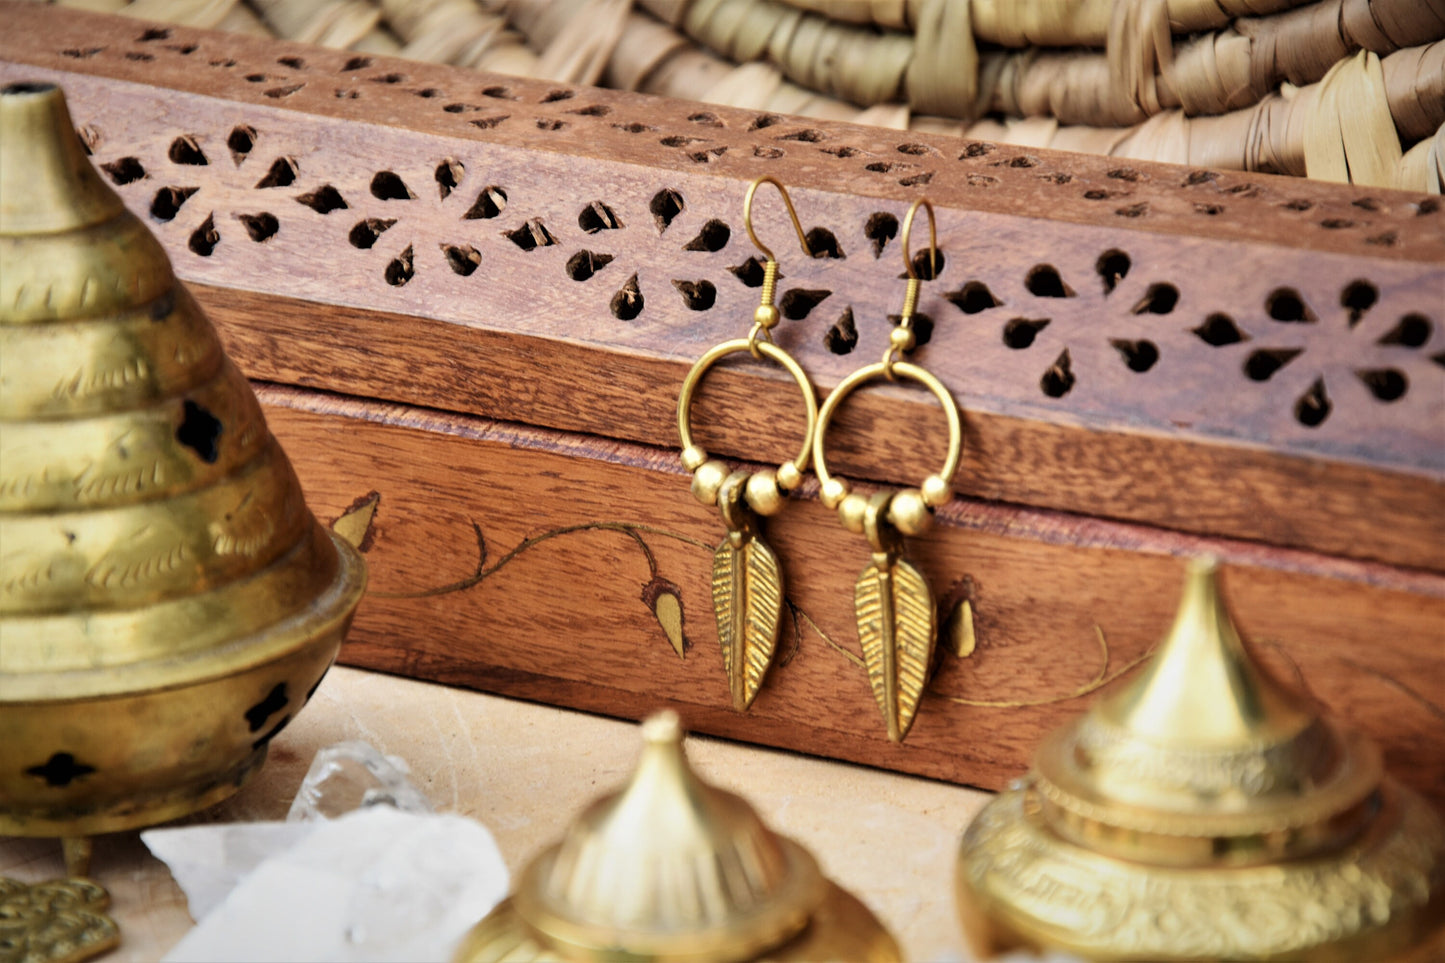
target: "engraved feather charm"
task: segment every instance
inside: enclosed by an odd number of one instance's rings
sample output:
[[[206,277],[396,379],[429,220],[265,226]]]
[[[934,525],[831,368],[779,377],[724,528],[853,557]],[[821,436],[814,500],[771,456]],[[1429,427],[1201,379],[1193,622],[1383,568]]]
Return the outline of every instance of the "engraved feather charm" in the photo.
[[[715,552],[713,568],[713,598],[724,665],[728,677],[735,709],[745,711],[756,697],[773,657],[778,634],[783,594],[781,571],[775,555],[763,541],[747,531],[731,531]]]
[[[743,711],[750,707],[757,695],[774,655],[779,628],[783,591],[781,569],[773,552],[760,538],[758,520],[745,502],[744,493],[749,474],[740,470],[729,475],[720,487],[716,502],[729,533],[714,553],[713,578],[713,599],[724,665],[735,710]]]
[[[914,567],[892,553],[874,552],[873,563],[865,569],[855,585],[855,610],[863,657],[876,700],[885,717],[890,741],[901,742],[908,734],[921,700],[931,663],[936,635],[935,606],[926,580]]]

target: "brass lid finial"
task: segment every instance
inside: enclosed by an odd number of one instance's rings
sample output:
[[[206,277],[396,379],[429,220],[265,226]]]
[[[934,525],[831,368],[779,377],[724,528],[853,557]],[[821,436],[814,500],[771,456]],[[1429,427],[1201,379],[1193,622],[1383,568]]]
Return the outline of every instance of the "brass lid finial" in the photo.
[[[1239,635],[1220,592],[1216,562],[1207,557],[1191,562],[1173,625],[1148,664],[1127,687],[1097,703],[1082,719],[1045,739],[1035,760],[1042,791],[1068,810],[1084,808],[1136,829],[1146,825],[1190,838],[1288,829],[1351,808],[1369,794],[1382,775],[1378,753],[1360,738],[1344,736],[1307,698],[1276,681],[1254,658]],[[1293,846],[1306,847],[1305,839],[1294,839]]]
[[[642,726],[643,749],[635,772],[622,790],[589,806],[568,829],[561,842],[523,874],[515,900],[519,914],[566,945],[599,951],[624,939],[640,953],[667,956],[707,952],[710,958],[743,960],[800,932],[824,896],[824,881],[815,861],[804,849],[772,832],[743,799],[705,784],[692,770],[683,752],[681,725],[675,713],[664,712],[647,719]]]
[[[514,896],[477,927],[458,955],[459,960],[491,960],[498,948],[527,938],[541,959],[683,959],[719,963],[760,959],[896,960],[896,946],[866,909],[823,877],[813,857],[796,843],[771,831],[744,799],[703,782],[688,764],[682,745],[682,729],[676,713],[662,711],[642,723],[643,749],[636,769],[624,787],[585,808],[557,844],[547,850],[521,873]]]
[[[1173,627],[1137,679],[1040,743],[1029,778],[987,805],[963,837],[958,866],[960,912],[980,955],[1019,946],[1058,947],[1092,959],[1388,959],[1445,921],[1445,823],[1419,798],[1384,775],[1378,749],[1358,732],[1342,728],[1309,699],[1269,675],[1239,636],[1219,590],[1215,560],[1191,562]]]
[[[1156,745],[1182,749],[1217,750],[1279,743],[1295,736],[1309,725],[1316,713],[1301,696],[1283,687],[1251,658],[1237,632],[1219,591],[1217,563],[1211,556],[1191,560],[1175,620],[1155,657],[1127,689],[1103,701],[1094,712],[1121,730]]]

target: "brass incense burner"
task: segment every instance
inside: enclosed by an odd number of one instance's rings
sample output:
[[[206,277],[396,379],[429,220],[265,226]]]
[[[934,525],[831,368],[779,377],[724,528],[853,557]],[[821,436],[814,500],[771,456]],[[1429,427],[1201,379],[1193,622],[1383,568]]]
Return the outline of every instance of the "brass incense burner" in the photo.
[[[200,809],[233,793],[263,764],[269,740],[299,711],[333,660],[364,588],[364,566],[356,550],[318,526],[247,382],[225,357],[214,330],[176,278],[159,243],[96,174],[82,151],[60,91],[44,84],[13,84],[0,91],[0,835],[64,837],[73,874],[83,873],[89,836],[163,821]]]
[[[539,855],[519,876],[515,893],[472,930],[454,957],[457,963],[515,960],[543,961],[682,960],[710,963],[759,960],[892,962],[902,959],[894,940],[865,906],[823,876],[814,858],[797,843],[772,833],[745,800],[705,784],[693,773],[683,754],[678,716],[664,711],[643,723],[644,748],[636,771],[623,789],[596,801],[579,816],[560,842]]]
[[[1441,959],[1440,928],[1445,922],[1445,824],[1419,797],[1384,774],[1378,749],[1358,733],[1346,730],[1262,670],[1242,643],[1219,596],[1213,562],[1193,563],[1176,620],[1158,653],[1135,682],[1043,741],[1029,776],[987,805],[963,836],[957,867],[960,911],[975,951],[983,957],[1015,947],[1058,948],[1095,960],[1305,960],[1313,962]]]

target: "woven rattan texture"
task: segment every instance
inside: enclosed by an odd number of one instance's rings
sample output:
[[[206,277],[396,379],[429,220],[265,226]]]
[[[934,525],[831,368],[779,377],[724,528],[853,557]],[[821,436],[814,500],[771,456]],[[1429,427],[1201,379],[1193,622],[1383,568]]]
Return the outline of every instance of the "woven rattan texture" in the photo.
[[[1445,167],[1445,0],[838,0],[172,0],[72,0],[80,5],[141,18],[282,37],[303,42],[574,83],[588,83],[759,110],[963,135],[971,138],[1236,170],[1255,170],[1439,193]]]

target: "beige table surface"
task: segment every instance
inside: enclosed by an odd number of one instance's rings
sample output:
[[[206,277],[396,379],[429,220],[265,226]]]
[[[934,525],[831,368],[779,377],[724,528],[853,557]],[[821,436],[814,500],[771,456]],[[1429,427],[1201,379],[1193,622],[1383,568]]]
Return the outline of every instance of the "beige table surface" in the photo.
[[[640,744],[635,724],[341,667],[333,669],[311,703],[273,743],[267,765],[250,786],[192,821],[281,820],[317,749],[342,740],[360,739],[409,762],[413,781],[440,809],[470,815],[489,827],[514,875],[539,848],[554,840],[579,808],[594,796],[617,786],[630,772]],[[953,859],[959,835],[988,796],[963,787],[692,735],[685,746],[696,769],[709,781],[747,797],[771,826],[809,846],[831,877],[861,898],[894,931],[910,960],[922,961],[969,960],[953,909]],[[112,893],[112,914],[122,926],[124,944],[104,961],[156,961],[193,925],[183,896],[164,865],[150,855],[134,831],[98,838],[91,875]],[[0,874],[32,882],[64,874],[59,844],[53,841],[0,838]]]

